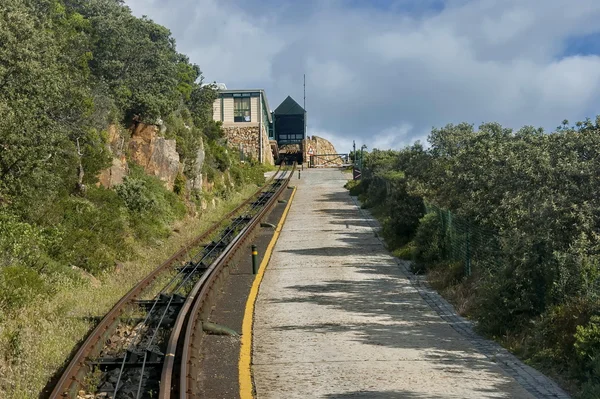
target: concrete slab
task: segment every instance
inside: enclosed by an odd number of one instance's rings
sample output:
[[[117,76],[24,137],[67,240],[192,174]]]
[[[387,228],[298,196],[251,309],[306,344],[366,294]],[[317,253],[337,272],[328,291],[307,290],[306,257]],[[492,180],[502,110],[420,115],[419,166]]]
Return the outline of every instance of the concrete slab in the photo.
[[[498,362],[468,335],[447,320],[448,310],[440,316],[439,306],[425,300],[422,292],[399,262],[387,252],[371,226],[376,225],[368,214],[359,209],[343,187],[347,177],[338,170],[313,169],[302,171],[302,179],[291,182],[298,187],[293,204],[263,280],[255,309],[253,351],[253,371],[257,398],[512,398],[561,397],[539,395],[547,388],[545,379],[537,389]]]

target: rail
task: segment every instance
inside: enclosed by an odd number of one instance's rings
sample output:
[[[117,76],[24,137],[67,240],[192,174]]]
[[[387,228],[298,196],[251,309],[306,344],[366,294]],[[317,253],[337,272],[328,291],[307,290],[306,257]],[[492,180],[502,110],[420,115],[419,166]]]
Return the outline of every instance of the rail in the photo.
[[[195,396],[192,390],[192,376],[190,372],[193,357],[192,352],[195,348],[193,344],[197,328],[201,326],[200,316],[215,282],[224,268],[244,245],[251,239],[256,228],[264,217],[269,213],[276,202],[289,183],[295,169],[295,163],[289,174],[261,209],[228,245],[225,249],[211,265],[208,270],[197,283],[194,289],[194,295],[189,295],[185,306],[192,308],[185,313],[181,311],[171,336],[161,378],[161,387],[158,398],[165,399],[170,399],[178,394],[180,398],[191,398]],[[178,380],[176,376],[177,371],[179,375]]]
[[[91,360],[99,355],[104,347],[106,342],[112,335],[121,321],[121,317],[127,309],[130,309],[148,288],[158,277],[171,270],[176,263],[186,258],[190,250],[198,246],[218,231],[231,218],[242,213],[245,209],[272,185],[276,176],[282,172],[282,166],[278,171],[257,191],[240,205],[213,224],[210,228],[183,247],[132,288],[126,295],[121,298],[90,333],[66,367],[49,396],[52,399],[77,396],[91,370]],[[156,307],[158,296],[152,306]],[[118,382],[115,389],[119,388]],[[120,366],[122,371],[124,366]]]

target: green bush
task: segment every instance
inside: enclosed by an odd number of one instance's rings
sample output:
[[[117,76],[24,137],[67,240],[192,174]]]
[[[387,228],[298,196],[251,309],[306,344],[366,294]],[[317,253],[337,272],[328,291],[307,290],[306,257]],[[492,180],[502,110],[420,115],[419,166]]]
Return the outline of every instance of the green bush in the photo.
[[[33,266],[37,265],[49,242],[44,236],[42,229],[21,221],[15,216],[5,212],[0,212],[0,267],[18,264],[20,265]]]
[[[130,176],[121,184],[114,189],[123,200],[129,212],[128,219],[134,238],[146,242],[150,242],[155,239],[167,237],[170,232],[169,224],[175,220],[183,218],[187,211],[186,207],[180,196],[164,187],[164,183],[154,176],[148,176],[138,165],[130,165]]]
[[[180,173],[178,173],[174,182],[174,186],[173,191],[180,196],[182,196],[185,194],[186,180],[184,175]]]
[[[573,298],[569,302],[555,306],[549,309],[536,320],[528,334],[529,338],[526,343],[526,351],[524,355],[536,363],[548,367],[559,364],[559,367],[575,369],[575,366],[581,362],[576,356],[576,335],[579,327],[587,325],[595,314],[600,314],[600,304],[587,298]]]
[[[34,270],[28,267],[22,266],[6,266],[0,268],[0,311],[0,315],[4,312],[10,312],[33,302],[38,298],[50,293],[50,287],[48,287],[41,276]]]
[[[591,374],[589,378],[596,380],[600,380],[600,316],[592,316],[587,324],[577,326],[575,336],[574,334],[575,341],[574,345],[576,354],[580,362],[582,370],[586,370]]]
[[[394,251],[393,254],[400,259],[412,261],[415,259],[415,255],[416,247],[414,243],[415,242],[411,242]]]
[[[152,195],[149,189],[147,188],[145,179],[137,178],[125,177],[123,183],[115,187],[115,191],[124,202],[129,211],[138,213],[155,211],[157,207],[157,200]]]
[[[362,189],[361,182],[360,180],[349,180],[345,185],[344,187],[349,190],[351,196],[357,196],[362,193]]]
[[[93,187],[88,190],[86,198],[70,197],[60,202],[56,210],[59,222],[57,226],[61,239],[59,245],[55,246],[51,252],[51,256],[62,263],[79,267],[92,273],[98,273],[113,266],[115,259],[128,257],[130,249],[127,238],[129,234],[127,215],[127,210],[122,199],[114,191],[98,187]]]
[[[425,271],[428,264],[434,264],[440,261],[442,252],[443,238],[441,235],[441,223],[437,214],[435,213],[428,213],[421,219],[413,241],[415,248],[414,253],[417,271]]]

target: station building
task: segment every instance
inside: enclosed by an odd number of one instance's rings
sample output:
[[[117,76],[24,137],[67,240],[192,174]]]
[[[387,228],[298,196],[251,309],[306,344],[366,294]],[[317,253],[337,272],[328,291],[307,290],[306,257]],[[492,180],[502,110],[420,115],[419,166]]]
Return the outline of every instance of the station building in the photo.
[[[262,163],[275,164],[284,160],[288,161],[295,160],[301,163],[303,159],[303,143],[306,136],[306,111],[295,101],[289,96],[280,104],[275,111],[271,111],[264,89],[229,89],[223,84],[217,84],[218,96],[213,105],[213,120],[221,122],[228,145],[232,148],[239,150],[241,157],[255,159]]]

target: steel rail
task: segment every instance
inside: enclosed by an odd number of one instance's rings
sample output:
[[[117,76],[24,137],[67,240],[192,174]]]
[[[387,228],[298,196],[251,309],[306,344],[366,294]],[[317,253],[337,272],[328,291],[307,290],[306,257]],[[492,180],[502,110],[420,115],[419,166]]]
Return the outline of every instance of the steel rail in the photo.
[[[177,388],[180,398],[187,398],[189,391],[188,376],[188,369],[191,358],[192,341],[196,324],[202,307],[206,301],[214,283],[228,262],[235,256],[237,251],[246,241],[260,222],[271,210],[273,206],[288,185],[296,166],[295,162],[289,174],[260,211],[242,230],[209,267],[196,284],[188,296],[175,322],[167,348],[161,379],[159,394],[159,399],[170,399],[172,395],[178,347],[182,347],[181,352],[179,375],[179,381]]]
[[[221,252],[215,244],[208,252],[200,251],[194,258],[189,261],[188,265],[193,267],[193,270],[184,272],[183,269],[167,283],[160,293],[164,294],[168,288],[174,285],[173,289],[169,293],[171,294],[168,303],[165,305],[156,327],[152,329],[150,340],[146,343],[141,368],[138,386],[135,398],[139,399],[141,393],[144,380],[144,372],[148,359],[148,353],[158,334],[163,328],[163,321],[166,315],[169,310],[175,294],[179,293],[185,286],[196,274],[205,261],[214,256],[218,256]],[[277,184],[273,183],[274,179],[281,173],[280,178],[285,175],[286,171],[278,171],[271,182],[271,187],[262,191],[250,208],[244,210],[243,214],[247,215],[252,213],[263,206],[266,201],[264,200],[265,194],[271,192],[272,188]],[[225,247],[229,243],[230,237],[238,228],[247,223],[245,220],[237,218],[227,228],[216,243],[219,244],[224,243]],[[124,356],[121,365],[113,393],[113,398],[117,398],[117,394],[120,387],[120,382],[124,374],[127,356]],[[147,325],[153,314],[156,309],[156,305],[160,299],[160,295],[157,295],[152,306],[141,325]],[[145,338],[150,330],[146,330],[138,339],[141,346]],[[134,349],[137,345],[133,340],[128,347],[128,351]]]
[[[177,262],[185,258],[188,252],[213,234],[229,219],[240,212],[253,200],[271,185],[278,173],[283,169],[281,165],[278,171],[261,187],[251,196],[233,210],[213,224],[205,231],[180,249],[137,284],[117,302],[90,333],[70,361],[50,394],[49,399],[56,399],[76,396],[88,371],[86,365],[87,359],[98,354],[104,345],[105,341],[117,326],[121,315],[161,274],[167,271]]]
[[[193,270],[186,273],[180,273],[182,278],[174,289],[170,294],[176,294],[189,282],[191,282],[193,277],[203,263],[212,257],[217,257],[225,250],[227,246],[238,234],[237,230],[244,227],[250,221],[238,218],[231,224],[227,228],[219,240],[212,243],[221,244],[225,246],[221,249],[215,245],[205,254],[203,250],[198,254],[204,254],[198,261],[190,261],[190,265],[193,266]],[[163,311],[150,339],[147,343],[142,362],[137,389],[135,396],[136,399],[140,399],[145,379],[144,374],[148,358],[148,351],[152,345],[159,331],[163,329],[162,323],[169,309],[169,307],[174,297],[171,295],[168,302]],[[275,192],[274,187],[278,188],[281,183],[279,179],[274,181],[268,189],[262,191],[250,208],[244,210],[243,215],[253,215],[254,211],[259,211],[267,203],[269,198],[265,194]],[[119,389],[119,382],[123,374],[123,369],[126,359],[124,356],[118,380],[113,394],[113,398],[117,398],[117,393]],[[284,171],[278,176],[283,177],[288,171]],[[172,281],[178,280],[176,276]],[[212,259],[209,263],[208,264],[214,263]],[[206,273],[205,269],[202,274]],[[180,315],[181,309],[178,313]]]

